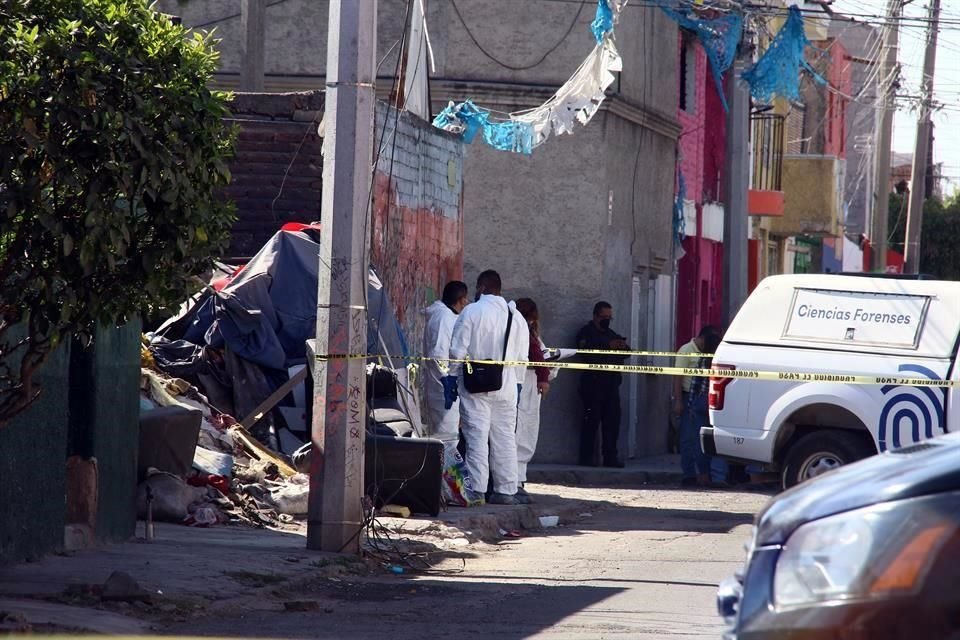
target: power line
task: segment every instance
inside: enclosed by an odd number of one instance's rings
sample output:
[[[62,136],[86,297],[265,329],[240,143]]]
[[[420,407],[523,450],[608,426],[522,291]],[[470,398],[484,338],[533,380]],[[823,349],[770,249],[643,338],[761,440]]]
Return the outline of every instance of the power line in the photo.
[[[566,39],[572,32],[578,23],[580,18],[587,3],[586,0],[578,0],[579,7],[576,14],[567,29],[554,45],[547,50],[536,62],[525,65],[514,65],[504,62],[488,51],[480,42],[468,25],[457,4],[456,0],[450,0],[453,10],[466,32],[469,38],[485,57],[499,65],[509,70],[516,71],[525,71],[536,67],[543,63],[553,52],[557,50]]]

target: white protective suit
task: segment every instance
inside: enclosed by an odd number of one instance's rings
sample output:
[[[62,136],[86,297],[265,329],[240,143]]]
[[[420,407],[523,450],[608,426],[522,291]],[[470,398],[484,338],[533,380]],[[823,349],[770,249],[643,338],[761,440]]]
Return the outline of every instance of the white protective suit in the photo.
[[[424,310],[426,321],[424,335],[423,354],[430,359],[425,363],[424,394],[429,422],[429,436],[443,441],[445,446],[456,445],[459,439],[460,408],[459,401],[455,402],[450,410],[445,409],[443,388],[441,379],[448,374],[448,365],[445,360],[449,357],[452,332],[458,316],[442,300],[438,300]]]
[[[485,393],[472,394],[464,388],[462,372],[464,367],[463,363],[451,362],[451,373],[458,376],[463,436],[466,442],[466,467],[471,491],[482,494],[486,492],[489,479],[492,472],[495,493],[514,495],[518,489],[516,432],[518,399],[517,386],[524,381],[524,367],[504,367],[501,390]],[[467,306],[457,319],[451,340],[450,357],[454,359],[502,360],[508,313],[514,314],[507,346],[506,360],[527,361],[529,348],[529,329],[524,319],[512,303],[508,306],[504,298],[494,295],[484,295],[475,303]]]
[[[518,452],[518,483],[526,483],[527,467],[535,452],[538,440],[540,424],[540,412],[541,396],[538,391],[536,371],[532,368],[527,368],[524,374],[524,381],[518,407],[518,420],[516,436]],[[556,377],[557,368],[550,368],[550,381]],[[540,344],[542,350],[547,349],[541,339]]]

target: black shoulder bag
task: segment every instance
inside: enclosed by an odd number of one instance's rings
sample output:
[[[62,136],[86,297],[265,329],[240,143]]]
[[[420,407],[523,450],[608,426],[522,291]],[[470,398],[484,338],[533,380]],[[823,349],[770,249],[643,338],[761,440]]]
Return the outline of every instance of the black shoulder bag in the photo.
[[[464,386],[469,393],[486,393],[500,390],[503,385],[503,364],[468,363],[464,370]],[[502,360],[506,359],[508,342],[512,324],[513,316],[512,310],[508,308],[508,317],[505,337],[504,339]]]

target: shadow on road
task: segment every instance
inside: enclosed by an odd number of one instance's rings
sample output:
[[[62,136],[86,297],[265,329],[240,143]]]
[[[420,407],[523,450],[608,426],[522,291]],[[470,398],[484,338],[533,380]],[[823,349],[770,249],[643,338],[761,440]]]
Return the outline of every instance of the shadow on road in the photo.
[[[626,588],[609,586],[518,584],[499,582],[456,582],[428,579],[411,580],[400,577],[392,580],[315,584],[298,594],[299,601],[316,602],[314,611],[290,612],[249,610],[228,615],[213,616],[168,628],[163,632],[167,635],[243,638],[390,638],[394,640],[421,640],[426,637],[464,637],[527,638],[557,626],[564,621],[624,592]]]

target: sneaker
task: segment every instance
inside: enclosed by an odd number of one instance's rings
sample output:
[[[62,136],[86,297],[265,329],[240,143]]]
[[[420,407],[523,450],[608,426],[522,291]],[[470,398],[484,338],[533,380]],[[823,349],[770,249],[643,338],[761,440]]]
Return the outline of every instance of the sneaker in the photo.
[[[471,507],[478,506],[482,506],[486,503],[484,494],[467,489],[464,493],[464,495],[467,501],[467,506]]]
[[[489,504],[500,505],[516,505],[523,504],[518,499],[516,495],[512,495],[497,493],[493,493],[489,500]]]

